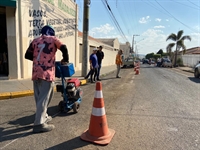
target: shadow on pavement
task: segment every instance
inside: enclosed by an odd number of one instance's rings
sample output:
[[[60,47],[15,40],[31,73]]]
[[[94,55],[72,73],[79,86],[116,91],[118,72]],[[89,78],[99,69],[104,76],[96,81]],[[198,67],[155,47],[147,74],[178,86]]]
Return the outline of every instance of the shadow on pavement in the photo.
[[[190,77],[188,77],[190,80],[196,83],[200,83],[200,78]]]
[[[11,140],[21,137],[29,136],[29,135],[33,134],[32,131],[34,121],[35,117],[35,114],[31,114],[33,115],[25,116],[24,116],[20,118],[13,120],[10,121],[5,124],[9,124],[10,126],[6,125],[8,127],[2,128],[4,127],[0,127],[0,136],[1,134],[0,142],[4,141]],[[48,114],[51,116],[57,113],[58,113],[58,106],[48,107]],[[12,126],[10,125],[14,125]]]
[[[32,124],[34,120],[35,114],[32,115],[28,116],[26,116],[22,117],[15,120],[9,121],[8,124],[14,125],[18,126],[16,125],[24,126]]]
[[[32,130],[29,130],[33,128],[33,126],[31,125],[28,126],[25,126],[21,127],[17,128],[19,127],[9,127],[12,129],[6,128],[7,129],[3,128],[0,128],[0,132],[1,136],[0,141],[1,142],[9,140],[18,139],[16,138],[28,136],[31,134],[32,134]]]
[[[72,150],[77,149],[88,145],[91,144],[80,139],[80,137],[76,137],[72,139],[63,143],[61,143],[52,147],[45,149],[46,150]]]

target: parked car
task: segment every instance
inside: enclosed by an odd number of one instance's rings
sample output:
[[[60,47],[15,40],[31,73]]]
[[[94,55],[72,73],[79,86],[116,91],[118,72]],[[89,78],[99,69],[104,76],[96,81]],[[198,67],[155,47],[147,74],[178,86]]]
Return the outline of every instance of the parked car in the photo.
[[[168,67],[172,68],[172,62],[169,60],[164,60],[162,64],[162,67]]]
[[[199,63],[195,66],[194,71],[194,76],[195,78],[199,78],[200,76],[200,60]]]
[[[154,62],[153,60],[149,63],[154,64],[155,64],[155,60]]]
[[[143,64],[150,64],[148,59],[143,59]]]
[[[126,68],[127,66],[134,67],[134,58],[132,57],[127,57],[129,58],[123,59],[123,64],[122,68]]]

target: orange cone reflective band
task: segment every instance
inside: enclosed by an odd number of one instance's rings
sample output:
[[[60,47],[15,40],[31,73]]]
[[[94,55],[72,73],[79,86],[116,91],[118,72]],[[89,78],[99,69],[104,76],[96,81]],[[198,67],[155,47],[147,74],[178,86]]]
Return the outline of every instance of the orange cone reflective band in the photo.
[[[81,135],[81,139],[87,141],[102,145],[106,145],[106,144],[110,143],[111,140],[115,133],[115,131],[111,129],[108,128],[107,120],[105,110],[103,96],[102,90],[102,86],[101,82],[97,82],[96,85],[96,89],[93,104],[92,113],[91,115],[89,129],[88,129]]]

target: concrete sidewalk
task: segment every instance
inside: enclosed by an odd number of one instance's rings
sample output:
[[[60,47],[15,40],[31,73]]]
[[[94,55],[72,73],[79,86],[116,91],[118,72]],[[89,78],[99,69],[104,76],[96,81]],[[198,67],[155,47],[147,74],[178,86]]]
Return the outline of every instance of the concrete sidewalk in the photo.
[[[19,80],[0,80],[0,100],[14,98],[26,96],[30,96],[33,95],[33,84],[31,79],[21,79]],[[116,70],[116,65],[112,65],[110,66],[102,67],[101,69],[101,73],[100,75],[101,77],[113,72]],[[81,85],[86,85],[88,80],[85,80],[84,77],[81,77],[81,71],[76,71],[74,75],[71,77],[75,78],[79,78],[77,79],[81,80]],[[55,84],[60,83],[61,83],[61,78],[56,78]]]
[[[14,98],[26,96],[30,96],[33,95],[33,84],[31,80],[31,79],[24,79],[19,80],[0,80],[0,100]],[[100,75],[101,77],[113,72],[116,71],[116,65],[112,65],[110,66],[102,67],[101,69],[101,73]],[[72,76],[75,78],[77,78],[81,80],[81,85],[83,85],[87,84],[87,80],[84,79],[84,77],[81,77],[81,71],[76,71],[76,73]],[[187,67],[178,67],[173,69],[177,69],[193,73],[195,71],[191,68]],[[57,83],[61,82],[61,79],[58,79],[57,77],[56,82]]]
[[[173,69],[178,69],[184,71],[192,73],[194,73],[194,68],[188,67],[177,67]]]

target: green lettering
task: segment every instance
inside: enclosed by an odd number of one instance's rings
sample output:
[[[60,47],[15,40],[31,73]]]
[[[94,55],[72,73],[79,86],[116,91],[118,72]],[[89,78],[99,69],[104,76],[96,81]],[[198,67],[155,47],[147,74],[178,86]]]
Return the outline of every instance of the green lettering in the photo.
[[[71,8],[70,8],[63,3],[62,0],[58,0],[58,8],[71,15],[75,17],[75,10],[74,10]]]
[[[54,5],[54,0],[42,0],[48,2],[50,4]]]

